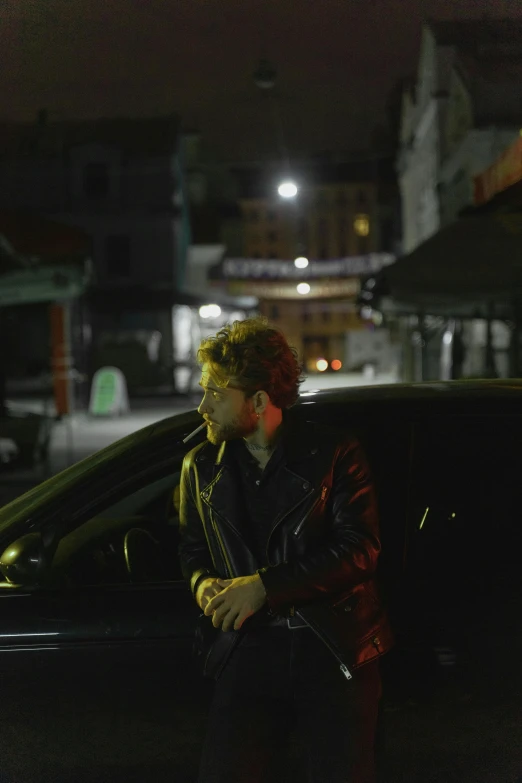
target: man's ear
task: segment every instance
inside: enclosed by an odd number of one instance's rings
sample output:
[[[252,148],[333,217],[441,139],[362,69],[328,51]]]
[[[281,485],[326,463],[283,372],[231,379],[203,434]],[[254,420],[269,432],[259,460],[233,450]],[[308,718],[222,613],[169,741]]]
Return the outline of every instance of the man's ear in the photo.
[[[255,392],[253,399],[254,412],[261,414],[265,411],[268,406],[270,402],[270,398],[266,392],[262,390]]]

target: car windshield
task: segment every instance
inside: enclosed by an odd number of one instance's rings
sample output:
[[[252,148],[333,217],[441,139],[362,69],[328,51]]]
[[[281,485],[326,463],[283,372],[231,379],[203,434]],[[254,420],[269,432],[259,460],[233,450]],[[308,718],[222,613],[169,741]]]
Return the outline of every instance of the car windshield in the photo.
[[[70,487],[79,481],[88,481],[90,475],[94,472],[109,466],[114,461],[131,452],[151,436],[154,428],[150,427],[131,434],[102,450],[97,452],[45,481],[0,509],[0,531],[19,517],[29,518],[33,512],[41,507],[48,500],[61,494],[62,491]]]

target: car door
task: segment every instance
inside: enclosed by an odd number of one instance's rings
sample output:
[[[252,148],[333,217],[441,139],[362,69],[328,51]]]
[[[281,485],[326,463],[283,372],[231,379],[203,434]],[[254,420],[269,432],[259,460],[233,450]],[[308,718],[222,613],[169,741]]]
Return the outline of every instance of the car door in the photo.
[[[403,700],[386,718],[388,781],[425,781],[429,770],[429,780],[445,782],[454,778],[471,783],[480,780],[516,781],[522,767],[522,725],[520,721],[522,636],[519,619],[522,611],[522,509],[521,457],[522,416],[497,410],[494,404],[473,414],[432,411],[417,418],[414,428],[405,582],[400,610],[403,674],[401,681]]]
[[[152,438],[135,454],[124,455],[90,471],[68,492],[62,493],[58,515],[56,504],[36,522],[28,518],[26,530],[17,523],[15,537],[5,548],[4,566],[29,535],[53,541],[52,555],[38,584],[13,583],[4,579],[0,586],[0,695],[2,728],[0,735],[1,781],[95,781],[190,780],[195,778],[208,694],[192,654],[197,609],[177,567],[175,512],[173,501],[185,449],[173,448],[170,441]]]

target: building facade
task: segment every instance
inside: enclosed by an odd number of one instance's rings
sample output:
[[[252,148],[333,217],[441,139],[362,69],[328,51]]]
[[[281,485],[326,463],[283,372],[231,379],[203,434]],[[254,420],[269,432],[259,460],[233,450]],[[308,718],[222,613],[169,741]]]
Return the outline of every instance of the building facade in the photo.
[[[403,253],[408,253],[454,219],[462,208],[471,204],[473,196],[473,177],[493,163],[501,151],[512,142],[520,127],[522,26],[516,22],[497,22],[485,20],[459,22],[439,22],[426,24],[423,28],[419,61],[415,85],[404,92],[401,119],[400,144],[397,160],[397,167],[402,206]]]
[[[186,255],[190,242],[189,220],[183,172],[183,147],[177,118],[173,116],[147,119],[103,119],[90,122],[50,122],[43,111],[34,125],[3,127],[5,153],[0,165],[0,205],[26,209],[83,229],[90,238],[94,280],[86,311],[85,336],[91,343],[91,371],[119,356],[130,385],[140,386],[149,378],[155,384],[171,382],[173,361],[172,306],[184,280]]]
[[[477,20],[429,23],[423,28],[416,84],[403,94],[400,140],[397,165],[402,206],[403,252],[407,255],[440,230],[457,220],[461,211],[473,204],[475,177],[494,162],[500,153],[516,139],[520,131],[520,107],[522,103],[522,25],[518,21]],[[448,376],[446,356],[451,334],[455,333],[468,357],[475,356],[473,368],[467,360],[457,362],[464,373],[477,374],[477,355],[485,356],[485,340],[476,336],[505,329],[501,324],[455,320],[455,313],[448,304],[446,319],[439,307],[437,317],[432,317],[426,307],[411,301],[410,314],[402,321],[403,343],[403,366],[409,368],[404,375],[406,380],[428,380]],[[454,264],[459,264],[459,248],[454,248]]]
[[[499,82],[494,80],[488,66],[483,64],[480,68],[469,63],[467,68],[457,60],[450,74],[447,108],[441,131],[441,145],[442,153],[438,182],[441,226],[445,226],[457,219],[461,210],[473,203],[475,177],[488,168],[509,145],[520,135],[520,107],[522,103],[522,80]],[[522,66],[519,72],[522,78]]]
[[[379,224],[379,188],[373,183],[361,182],[357,183],[337,183],[304,187],[295,200],[257,198],[241,199],[240,204],[244,229],[243,257],[265,259],[293,259],[301,253],[314,260],[324,260],[365,255],[378,250],[380,245]]]
[[[225,259],[212,270],[211,279],[215,288],[235,297],[250,295],[258,298],[260,311],[272,323],[283,330],[297,350],[307,372],[315,372],[321,369],[317,362],[327,363],[322,369],[359,369],[359,358],[355,366],[349,351],[348,334],[356,330],[375,333],[380,323],[376,324],[372,317],[361,317],[358,299],[362,279],[370,279],[395,258],[392,254],[373,253],[363,256],[351,256],[341,259],[310,261],[306,267],[300,269],[290,260],[244,258],[240,259]],[[383,363],[392,361],[392,357],[386,356]],[[389,371],[389,367],[383,365],[382,370]]]
[[[341,165],[332,176],[318,170],[303,177],[304,183],[295,199],[284,200],[275,193],[270,197],[257,194],[239,200],[243,229],[243,259],[228,259],[223,267],[229,293],[248,294],[258,297],[260,312],[287,334],[299,353],[308,372],[317,371],[319,361],[337,369],[351,367],[346,334],[355,330],[375,330],[375,324],[361,317],[357,300],[362,279],[393,259],[390,253],[380,254],[384,244],[388,242],[387,250],[393,250],[392,210],[389,198],[382,197],[388,184],[376,182],[370,176],[350,181],[343,180]]]

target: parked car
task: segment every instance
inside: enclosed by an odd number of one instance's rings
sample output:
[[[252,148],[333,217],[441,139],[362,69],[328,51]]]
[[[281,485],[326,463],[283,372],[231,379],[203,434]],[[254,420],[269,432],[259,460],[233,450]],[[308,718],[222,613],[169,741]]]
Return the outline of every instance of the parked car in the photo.
[[[52,478],[0,510],[0,765],[2,783],[153,781],[194,781],[210,691],[191,653],[198,611],[181,577],[176,551],[178,533],[176,499],[183,456],[205,433],[183,446],[181,439],[202,421],[195,411],[166,419],[135,433]],[[522,771],[522,516],[522,381],[484,381],[377,387],[303,393],[296,408],[297,415],[355,432],[365,446],[378,490],[383,548],[379,573],[396,634],[396,648],[382,659],[384,689],[378,747],[381,778],[385,783],[515,782]]]
[[[0,417],[0,470],[6,470],[20,468],[34,468],[43,464],[48,456],[53,421],[49,416],[27,411],[23,411],[9,408],[6,415]]]
[[[16,459],[19,453],[19,449],[15,442],[10,438],[0,437],[0,464],[3,465],[7,464]]]

